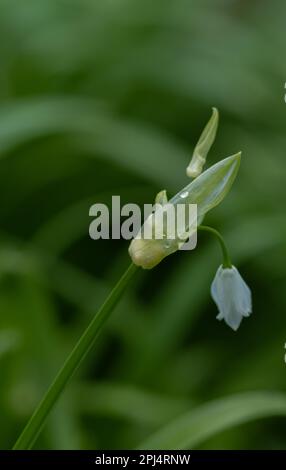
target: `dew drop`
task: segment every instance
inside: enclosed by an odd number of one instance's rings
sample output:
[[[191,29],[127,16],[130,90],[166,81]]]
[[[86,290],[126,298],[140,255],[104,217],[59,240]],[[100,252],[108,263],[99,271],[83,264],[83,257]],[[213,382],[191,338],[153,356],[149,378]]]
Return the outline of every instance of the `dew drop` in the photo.
[[[189,194],[188,191],[186,191],[184,192],[179,196],[183,199],[187,198]]]

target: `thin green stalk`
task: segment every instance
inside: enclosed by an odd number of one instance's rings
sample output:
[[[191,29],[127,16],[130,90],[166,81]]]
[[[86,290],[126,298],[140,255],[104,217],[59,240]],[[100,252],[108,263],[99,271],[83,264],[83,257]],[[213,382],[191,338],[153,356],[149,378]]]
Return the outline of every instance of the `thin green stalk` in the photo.
[[[219,242],[222,250],[223,258],[223,268],[231,268],[232,264],[230,256],[224,240],[221,234],[215,229],[211,227],[202,225],[198,225],[198,230],[208,232],[215,236]]]
[[[121,296],[130,279],[138,268],[132,263],[111,292],[102,306],[94,317],[65,362],[51,385],[28,422],[14,446],[13,450],[24,450],[31,449],[43,426],[50,412],[60,396],[64,388],[75,372],[93,345],[102,327],[108,318]]]

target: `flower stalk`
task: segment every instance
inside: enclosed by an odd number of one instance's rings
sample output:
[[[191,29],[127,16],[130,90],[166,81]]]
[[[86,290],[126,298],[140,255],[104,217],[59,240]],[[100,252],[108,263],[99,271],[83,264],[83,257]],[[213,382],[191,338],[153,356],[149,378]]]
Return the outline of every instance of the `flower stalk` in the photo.
[[[90,350],[103,326],[106,322],[137,269],[137,268],[132,262],[131,264],[109,295],[82,335],[57,375],[54,381],[49,388],[18,439],[13,448],[15,450],[26,450],[31,449],[41,430],[50,412],[67,384],[76,371],[87,354]]]
[[[199,225],[198,228],[199,231],[204,231],[210,233],[215,236],[219,243],[222,251],[223,258],[223,262],[222,264],[223,268],[231,268],[232,266],[231,258],[230,257],[229,252],[225,243],[224,239],[220,233],[215,229],[211,227],[202,225]]]

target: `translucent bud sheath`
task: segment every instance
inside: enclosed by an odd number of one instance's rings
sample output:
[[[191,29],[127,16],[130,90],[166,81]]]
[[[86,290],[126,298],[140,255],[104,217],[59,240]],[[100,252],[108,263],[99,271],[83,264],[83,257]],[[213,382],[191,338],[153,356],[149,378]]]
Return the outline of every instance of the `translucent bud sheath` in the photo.
[[[184,202],[186,204],[198,204],[198,220],[202,217],[210,210],[219,204],[229,191],[237,174],[240,164],[241,156],[241,152],[226,158],[211,167],[190,183],[172,198],[168,203],[176,205],[176,204]]]
[[[223,160],[214,165],[199,176],[177,194],[168,202],[167,206],[172,205],[183,204],[187,206],[193,204],[197,204],[197,219],[200,223],[206,213],[220,203],[230,189],[238,172],[241,154],[238,153]],[[162,240],[156,239],[151,239],[145,240],[142,231],[145,224],[152,225],[156,217],[156,212],[148,218],[138,235],[131,243],[129,250],[133,263],[146,269],[150,269],[160,263],[163,258],[176,251],[182,246],[182,239],[169,240],[163,236]],[[194,221],[190,221],[189,225],[180,229],[186,233],[186,240],[190,235]],[[161,231],[163,235],[167,233],[163,223]]]
[[[190,163],[186,170],[187,176],[194,178],[198,177],[202,172],[204,164],[205,164],[207,155],[215,139],[218,126],[219,118],[219,114],[217,108],[212,108],[213,113],[209,121],[205,127],[194,150],[192,158]]]

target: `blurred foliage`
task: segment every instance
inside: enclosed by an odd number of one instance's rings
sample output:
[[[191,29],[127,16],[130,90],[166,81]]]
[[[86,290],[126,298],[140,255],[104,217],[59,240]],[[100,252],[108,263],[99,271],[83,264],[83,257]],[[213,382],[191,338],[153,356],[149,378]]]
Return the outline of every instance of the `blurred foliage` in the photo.
[[[88,235],[90,204],[97,202],[111,202],[111,195],[121,194],[122,202],[152,202],[157,191],[166,188],[170,196],[188,182],[184,172],[212,105],[220,109],[220,128],[207,165],[242,149],[243,155],[240,173],[228,198],[208,216],[207,221],[224,231],[236,264],[253,291],[254,313],[235,333],[214,319],[217,312],[209,294],[209,287],[221,257],[214,241],[200,235],[198,248],[192,253],[176,253],[151,272],[140,272],[89,356],[51,416],[35,447],[54,449],[134,448],[169,422],[186,415],[193,421],[192,410],[220,397],[221,413],[227,415],[231,401],[222,397],[246,391],[286,391],[284,349],[286,339],[285,252],[285,136],[284,69],[286,4],[281,0],[33,0],[0,0],[0,196],[1,200],[0,265],[0,448],[10,447],[81,332],[129,261],[126,241],[92,241]],[[242,423],[227,432],[218,424],[225,421],[220,414],[215,434],[205,431],[205,441],[193,445],[210,449],[285,448],[285,417]]]

